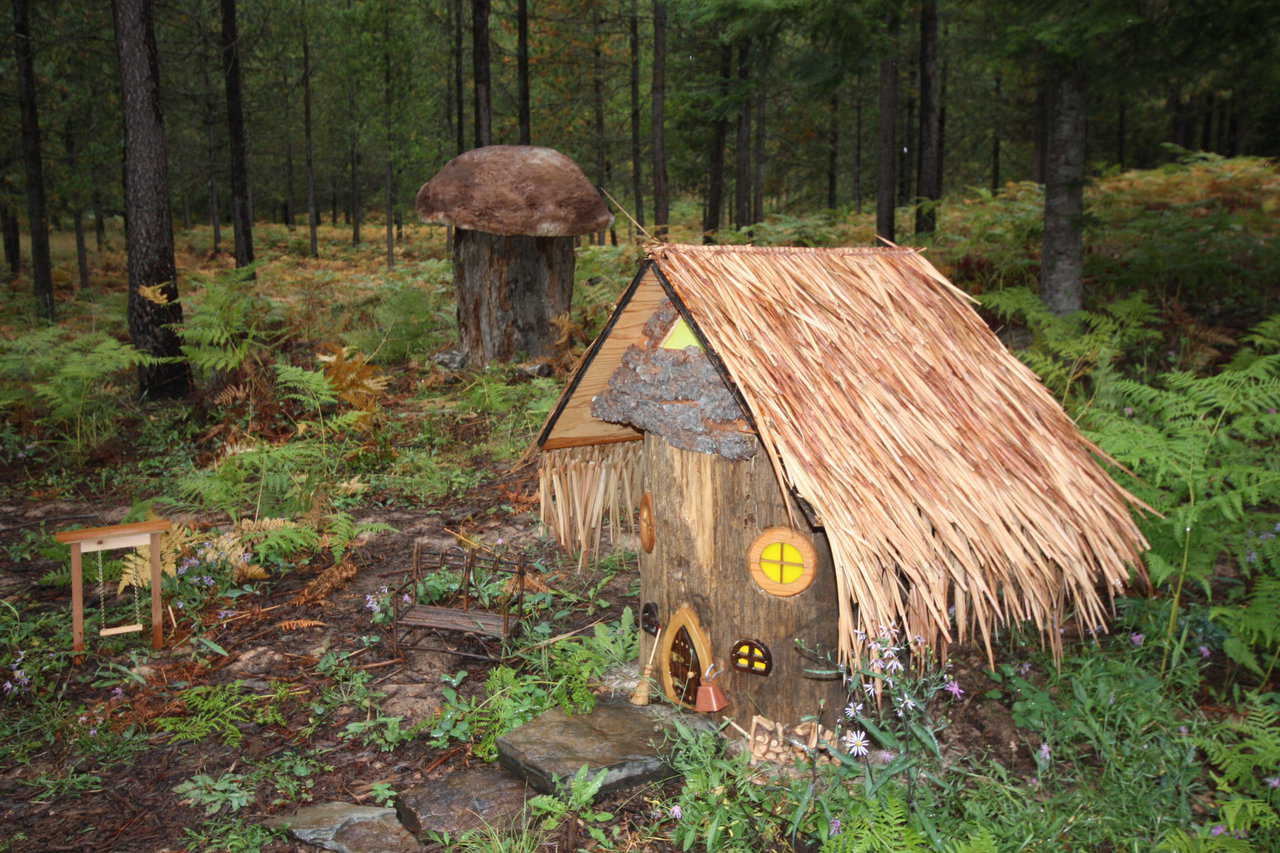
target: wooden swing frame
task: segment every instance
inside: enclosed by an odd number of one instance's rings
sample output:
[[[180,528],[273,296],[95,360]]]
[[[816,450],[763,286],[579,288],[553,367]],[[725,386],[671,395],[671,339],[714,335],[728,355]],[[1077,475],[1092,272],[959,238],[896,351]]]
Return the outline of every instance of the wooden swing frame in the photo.
[[[53,537],[60,543],[69,545],[71,550],[72,608],[73,649],[77,654],[77,663],[85,649],[84,634],[84,585],[82,559],[84,553],[130,548],[148,545],[150,549],[150,573],[152,648],[157,651],[163,647],[163,630],[161,596],[161,535],[172,527],[168,520],[158,519],[151,521],[59,532]],[[141,623],[101,629],[100,636],[109,636],[143,630]]]

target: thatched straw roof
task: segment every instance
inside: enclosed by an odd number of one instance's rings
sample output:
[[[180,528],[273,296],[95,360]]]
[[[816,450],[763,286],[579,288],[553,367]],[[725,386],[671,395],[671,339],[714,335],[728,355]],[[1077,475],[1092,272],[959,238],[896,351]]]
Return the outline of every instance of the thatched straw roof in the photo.
[[[934,643],[980,637],[989,649],[995,625],[1030,619],[1056,651],[1066,610],[1086,632],[1104,624],[1109,596],[1125,582],[1146,545],[1129,512],[1138,501],[1115,484],[1093,457],[1098,454],[1031,371],[1007,351],[957,290],[915,250],[665,246],[656,247],[606,329],[586,357],[538,441],[545,450],[627,440],[627,427],[591,421],[588,398],[603,387],[634,330],[663,298],[671,298],[741,396],[781,481],[815,508],[832,547],[840,599],[842,658],[858,653],[861,635],[892,624]]]

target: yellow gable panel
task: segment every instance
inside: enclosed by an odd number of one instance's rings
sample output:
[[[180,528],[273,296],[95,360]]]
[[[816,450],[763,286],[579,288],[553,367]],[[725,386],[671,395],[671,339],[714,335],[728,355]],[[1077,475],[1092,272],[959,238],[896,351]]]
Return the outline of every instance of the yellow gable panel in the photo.
[[[679,317],[675,322],[662,341],[660,346],[665,349],[680,350],[690,346],[702,349],[701,344],[695,336],[683,317]]]

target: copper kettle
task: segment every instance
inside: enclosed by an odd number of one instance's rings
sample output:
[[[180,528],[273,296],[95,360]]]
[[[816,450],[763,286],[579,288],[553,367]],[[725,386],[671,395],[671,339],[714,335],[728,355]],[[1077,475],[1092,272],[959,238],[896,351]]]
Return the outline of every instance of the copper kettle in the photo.
[[[703,681],[699,684],[696,695],[695,710],[702,713],[709,713],[721,710],[728,705],[728,700],[720,686],[713,681],[717,673],[718,667],[712,663],[707,669]]]

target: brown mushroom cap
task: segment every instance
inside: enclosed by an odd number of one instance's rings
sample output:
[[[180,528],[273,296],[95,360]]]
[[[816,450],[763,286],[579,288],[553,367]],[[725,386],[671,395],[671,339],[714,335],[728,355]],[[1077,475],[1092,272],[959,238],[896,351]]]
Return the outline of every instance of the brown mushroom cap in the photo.
[[[614,220],[598,191],[568,156],[547,147],[495,145],[470,150],[454,158],[418,191],[414,205],[423,221],[501,235],[570,236],[601,230]]]

